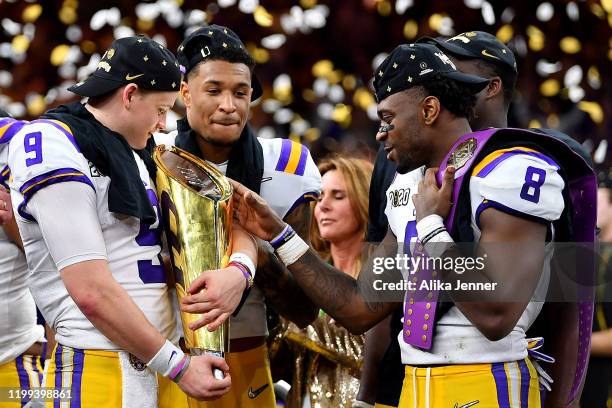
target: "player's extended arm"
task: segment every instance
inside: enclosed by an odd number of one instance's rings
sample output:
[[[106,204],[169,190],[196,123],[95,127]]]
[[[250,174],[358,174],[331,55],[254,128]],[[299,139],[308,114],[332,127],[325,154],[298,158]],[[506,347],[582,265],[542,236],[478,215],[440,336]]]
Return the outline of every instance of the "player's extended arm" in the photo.
[[[279,314],[295,323],[301,328],[305,327],[317,318],[318,308],[308,297],[297,283],[284,264],[274,254],[270,246],[260,240],[259,251],[259,259],[256,279],[256,283]],[[310,227],[312,212],[310,203],[306,202],[299,205],[286,216],[285,220],[305,242],[310,243]]]
[[[355,334],[361,334],[388,315],[399,304],[377,300],[373,298],[366,300],[364,294],[372,293],[373,281],[380,278],[373,274],[372,264],[374,259],[395,254],[395,238],[390,232],[382,243],[364,266],[357,280],[338,270],[319,258],[311,248],[296,261],[289,265],[288,269],[310,299],[351,332]],[[269,241],[282,232],[286,224],[274,213],[262,198],[239,183],[232,181],[234,188],[234,195],[235,213],[240,223],[246,230],[262,239]]]

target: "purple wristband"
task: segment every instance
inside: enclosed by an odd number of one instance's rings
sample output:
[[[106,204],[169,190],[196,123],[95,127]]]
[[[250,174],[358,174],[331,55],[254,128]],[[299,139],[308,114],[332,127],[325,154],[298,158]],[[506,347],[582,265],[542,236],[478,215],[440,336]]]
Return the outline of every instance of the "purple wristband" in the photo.
[[[295,232],[289,224],[286,225],[286,226],[280,234],[276,237],[273,240],[269,241],[270,245],[276,250],[289,240],[296,234]]]
[[[248,289],[252,286],[253,282],[253,279],[251,274],[247,266],[237,261],[233,261],[228,264],[228,266],[233,266],[239,269],[243,274],[244,275],[247,282],[247,286],[246,289]]]
[[[190,357],[186,354],[183,358],[175,367],[171,372],[169,376],[170,379],[174,382],[178,382],[186,370],[187,366],[188,366],[190,361]]]

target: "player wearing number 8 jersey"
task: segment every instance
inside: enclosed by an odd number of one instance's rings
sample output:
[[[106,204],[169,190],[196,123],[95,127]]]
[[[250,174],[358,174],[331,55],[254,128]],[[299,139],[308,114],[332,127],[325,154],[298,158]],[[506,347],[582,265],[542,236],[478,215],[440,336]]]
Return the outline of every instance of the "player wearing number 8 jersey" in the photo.
[[[70,90],[89,98],[85,105],[77,103],[59,107],[23,127],[12,139],[9,146],[9,165],[12,170],[11,192],[30,270],[31,291],[46,320],[55,330],[58,343],[48,371],[46,387],[71,389],[70,407],[158,407],[185,397],[168,379],[177,383],[183,391],[199,399],[216,398],[228,391],[232,379],[215,380],[212,374],[212,367],[229,370],[223,359],[209,356],[186,357],[177,345],[176,320],[160,255],[162,247],[159,210],[153,183],[155,172],[150,153],[152,133],[165,127],[166,112],[173,106],[181,78],[178,62],[167,49],[146,37],[138,36],[116,40],[104,55],[94,74]],[[212,301],[222,316],[231,312],[237,305],[247,284],[245,277],[238,268],[226,270],[222,281],[208,281],[210,291],[223,294],[225,302]],[[251,238],[236,229],[234,247],[254,256],[255,248]],[[48,406],[62,406],[61,401],[56,400]]]

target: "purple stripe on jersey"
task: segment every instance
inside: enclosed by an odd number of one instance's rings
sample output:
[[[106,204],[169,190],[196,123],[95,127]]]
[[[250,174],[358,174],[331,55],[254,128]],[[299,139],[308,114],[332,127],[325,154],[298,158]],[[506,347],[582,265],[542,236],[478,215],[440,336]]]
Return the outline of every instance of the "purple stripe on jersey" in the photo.
[[[20,389],[23,390],[30,390],[30,384],[29,377],[24,365],[24,356],[20,355],[15,359],[17,372],[19,377]],[[27,395],[21,399],[21,406],[23,407],[30,399]]]
[[[503,363],[492,363],[492,372],[495,382],[496,386],[498,403],[500,408],[511,408],[509,398],[509,394],[507,376],[504,368],[505,364]]]
[[[492,161],[480,170],[476,175],[476,177],[483,178],[493,171],[501,162],[509,158],[519,154],[523,155],[527,155],[538,158],[553,166],[555,166],[557,170],[561,167],[553,160],[547,156],[538,152],[534,152],[519,150],[515,150],[504,153]]]
[[[302,148],[300,158],[295,173],[297,175],[303,176],[304,174],[307,161],[309,153],[309,151],[306,146],[302,145]]]
[[[41,189],[47,186],[61,182],[74,181],[82,182],[90,186],[95,192],[95,187],[90,179],[78,170],[69,168],[61,168],[63,169],[54,170],[33,178],[21,186],[20,191],[24,197],[24,201],[18,205],[18,213],[24,218],[31,221],[36,221],[30,214],[25,211],[25,207],[32,196]]]
[[[74,146],[76,148],[77,152],[80,152],[80,150],[73,135],[69,132],[63,127],[57,123],[51,120],[45,119],[40,119],[30,122],[33,123],[42,123],[49,124],[53,126],[59,130],[64,134],[66,135],[69,140]]]
[[[5,126],[9,123],[11,122],[15,122],[16,120],[16,119],[9,117],[5,117],[1,119],[0,120],[0,128],[4,127]]]
[[[318,199],[320,193],[313,191],[310,192],[306,192],[301,195],[292,205],[286,213],[285,216],[289,214],[296,208],[301,204],[306,202],[315,201]]]
[[[63,368],[62,361],[63,347],[58,342],[55,354],[55,378],[54,389],[59,393],[62,387],[62,378]],[[54,408],[60,408],[60,398],[54,398]]]
[[[531,379],[529,370],[524,360],[518,361],[521,375],[520,395],[521,397],[521,408],[529,408],[529,395],[530,381]]]
[[[84,362],[84,354],[83,350],[77,349],[73,349],[74,353],[73,358],[73,366],[71,391],[70,408],[81,408],[81,387],[82,377]]]
[[[291,153],[292,145],[293,143],[288,139],[283,139],[282,142],[281,152],[280,157],[275,169],[277,171],[284,171],[287,166]]]
[[[5,144],[9,142],[13,137],[27,122],[23,121],[15,121],[13,124],[9,125],[8,129],[5,130],[1,136],[0,134],[0,144]]]
[[[480,216],[482,212],[488,208],[493,208],[511,215],[545,224],[545,225],[549,225],[551,222],[541,217],[536,216],[519,211],[495,201],[484,199],[481,204],[477,207],[475,215],[474,215],[477,227],[481,229],[480,222]]]

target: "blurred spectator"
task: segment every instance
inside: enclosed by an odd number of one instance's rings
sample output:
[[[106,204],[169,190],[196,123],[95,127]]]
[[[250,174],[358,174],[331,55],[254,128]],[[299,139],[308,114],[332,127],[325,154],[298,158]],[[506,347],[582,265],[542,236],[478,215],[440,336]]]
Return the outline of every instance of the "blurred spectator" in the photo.
[[[287,406],[291,408],[311,407],[332,408],[352,407],[359,387],[364,336],[354,336],[321,311],[319,318],[305,329],[300,329],[292,323],[283,322],[282,340],[294,351],[291,363],[295,362],[291,389]],[[311,232],[312,244],[321,256],[328,259],[330,263],[352,277],[357,278],[361,267],[368,209],[368,193],[372,168],[372,164],[366,160],[339,156],[334,156],[321,162],[319,167],[322,177],[322,192],[315,209]]]

